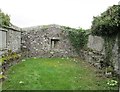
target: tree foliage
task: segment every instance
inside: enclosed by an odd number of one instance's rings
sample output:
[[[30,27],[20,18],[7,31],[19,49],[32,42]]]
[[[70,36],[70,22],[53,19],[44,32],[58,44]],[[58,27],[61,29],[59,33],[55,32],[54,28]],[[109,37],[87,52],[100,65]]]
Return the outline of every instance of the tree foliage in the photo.
[[[10,19],[9,15],[4,13],[0,10],[0,26],[4,26],[2,25],[6,26],[10,26]]]
[[[92,23],[92,33],[98,35],[109,35],[113,34],[111,35],[118,33],[120,30],[120,5],[114,5],[101,14],[101,16],[94,17],[94,19]]]

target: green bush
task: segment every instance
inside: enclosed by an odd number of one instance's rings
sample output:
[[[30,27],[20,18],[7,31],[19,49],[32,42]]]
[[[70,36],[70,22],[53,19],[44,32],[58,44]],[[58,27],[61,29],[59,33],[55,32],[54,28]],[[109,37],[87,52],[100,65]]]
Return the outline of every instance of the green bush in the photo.
[[[113,5],[113,6],[108,8],[105,12],[103,12],[100,16],[94,17],[94,19],[92,23],[92,26],[91,31],[93,35],[101,36],[104,40],[105,41],[104,45],[105,49],[105,58],[103,63],[107,69],[108,66],[114,67],[113,64],[113,57],[112,59],[113,54],[112,51],[115,44],[116,38],[118,33],[119,35],[120,33],[120,5]]]
[[[114,5],[101,14],[101,16],[94,17],[94,19],[92,23],[92,33],[96,35],[101,35],[103,36],[106,35],[104,36],[108,35],[106,36],[116,34],[119,32],[120,32],[119,29],[120,31],[120,5]]]
[[[6,26],[10,26],[10,19],[9,15],[4,13],[0,10],[0,26],[4,26],[2,25]]]
[[[12,50],[8,50],[7,52],[3,54],[1,59],[3,64],[4,63],[6,63],[4,62],[9,63],[18,59],[22,56],[21,55],[16,53],[17,52],[12,52]]]

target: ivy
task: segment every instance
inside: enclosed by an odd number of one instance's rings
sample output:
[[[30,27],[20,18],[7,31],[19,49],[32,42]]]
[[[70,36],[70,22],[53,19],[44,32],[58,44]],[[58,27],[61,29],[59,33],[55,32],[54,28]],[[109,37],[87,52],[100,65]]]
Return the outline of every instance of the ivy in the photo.
[[[103,35],[101,36],[106,35],[111,35],[115,34],[115,35],[119,32],[120,28],[120,5],[114,5],[101,14],[101,16],[98,16],[93,18],[92,27],[92,33],[96,35]]]
[[[116,37],[117,36],[110,36],[112,37],[106,36],[103,37],[105,42],[104,44],[105,50],[105,56],[106,54],[105,58],[105,62],[104,60],[105,67],[109,67],[110,66],[114,68],[113,64],[114,62],[112,57],[113,55],[112,51],[115,43]]]
[[[80,29],[76,29],[68,27],[64,27],[65,30],[68,31],[68,36],[70,40],[70,41],[75,49],[79,54],[81,48],[82,50],[86,45],[88,40],[88,36],[86,32],[87,31],[81,28]]]
[[[112,56],[113,55],[112,50],[116,41],[116,37],[118,36],[118,49],[120,46],[119,42],[120,40],[118,33],[119,35],[120,33],[120,5],[114,5],[108,9],[99,16],[95,17],[94,18],[92,24],[91,31],[93,35],[97,35],[102,37],[104,39],[105,43],[104,42],[105,50],[105,57],[104,62],[103,62],[106,68],[110,66],[114,68],[113,64],[114,62]],[[118,51],[119,52],[120,49],[119,48]]]

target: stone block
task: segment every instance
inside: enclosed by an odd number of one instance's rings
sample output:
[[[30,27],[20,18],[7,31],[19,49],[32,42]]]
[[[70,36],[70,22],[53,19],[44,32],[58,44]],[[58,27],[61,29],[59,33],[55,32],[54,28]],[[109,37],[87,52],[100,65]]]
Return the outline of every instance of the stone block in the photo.
[[[104,43],[104,41],[101,37],[89,35],[88,42],[87,47],[88,45],[88,48],[98,51],[102,51]]]

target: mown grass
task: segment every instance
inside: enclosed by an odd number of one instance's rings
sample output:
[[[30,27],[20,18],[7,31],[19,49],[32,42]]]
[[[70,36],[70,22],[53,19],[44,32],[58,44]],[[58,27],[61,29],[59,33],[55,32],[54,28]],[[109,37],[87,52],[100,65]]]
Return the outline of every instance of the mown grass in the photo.
[[[3,90],[106,90],[112,89],[108,86],[107,83],[108,79],[104,77],[98,77],[96,73],[97,70],[93,67],[86,63],[81,60],[70,58],[30,58],[32,59],[28,59],[24,60],[18,64],[10,68],[6,74],[7,74],[7,79],[2,83]],[[117,89],[117,87],[114,87],[113,89]]]

